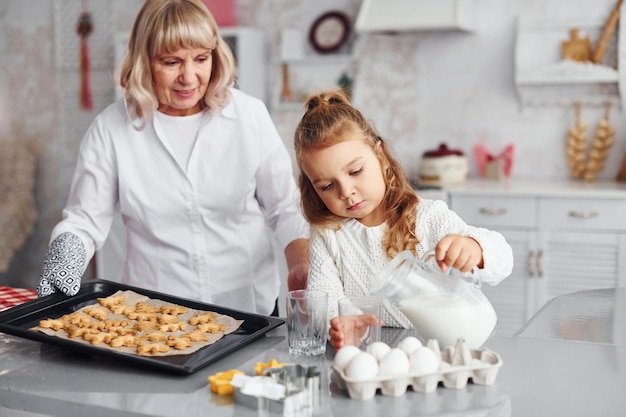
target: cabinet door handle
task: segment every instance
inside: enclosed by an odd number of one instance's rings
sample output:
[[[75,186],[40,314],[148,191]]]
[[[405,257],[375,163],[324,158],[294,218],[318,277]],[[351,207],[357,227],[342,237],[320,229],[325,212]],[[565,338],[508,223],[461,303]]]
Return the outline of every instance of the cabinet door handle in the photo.
[[[597,211],[589,210],[572,210],[568,212],[569,217],[583,219],[587,219],[594,218],[598,216],[598,212]]]
[[[493,216],[499,216],[503,215],[507,213],[507,209],[505,208],[481,207],[478,211],[482,214]]]
[[[535,272],[535,252],[531,250],[530,252],[529,250],[528,261],[528,274],[530,277],[534,276]]]
[[[542,266],[543,258],[543,251],[541,250],[540,249],[537,253],[537,260],[536,264],[537,268],[537,276],[539,277],[543,277],[543,264]]]

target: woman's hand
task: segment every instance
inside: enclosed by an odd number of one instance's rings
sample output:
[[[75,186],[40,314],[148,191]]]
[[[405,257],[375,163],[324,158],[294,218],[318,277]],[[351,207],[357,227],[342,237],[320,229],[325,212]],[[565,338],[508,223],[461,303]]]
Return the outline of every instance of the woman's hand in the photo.
[[[364,337],[369,327],[377,324],[377,316],[370,314],[366,315],[340,316],[331,319],[329,331],[330,344],[337,351],[345,345],[351,345],[360,346],[362,338]]]
[[[288,276],[287,281],[288,291],[306,289],[307,285],[308,272],[310,263],[310,259],[308,239],[296,239],[287,245],[284,251],[288,270]]]
[[[446,272],[448,268],[454,268],[462,272],[471,272],[474,267],[483,268],[483,260],[482,249],[477,241],[469,237],[451,234],[446,236],[439,241],[435,248],[435,256],[438,264],[442,271]]]

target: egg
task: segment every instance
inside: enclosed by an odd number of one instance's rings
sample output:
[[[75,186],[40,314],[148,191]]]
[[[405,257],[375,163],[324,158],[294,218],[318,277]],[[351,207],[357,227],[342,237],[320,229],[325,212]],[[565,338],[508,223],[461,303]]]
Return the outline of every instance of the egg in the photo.
[[[414,372],[418,374],[427,374],[431,373],[436,372],[439,368],[440,363],[438,358],[434,351],[428,347],[423,347],[418,349],[411,354],[409,358],[411,372]]]
[[[411,336],[405,338],[399,343],[397,347],[401,349],[409,356],[416,350],[422,347],[423,346],[421,341],[415,337]]]
[[[334,359],[334,364],[338,369],[344,370],[350,361],[357,355],[362,352],[358,347],[350,345],[346,345],[339,349],[336,353]]]
[[[353,358],[347,365],[344,372],[348,378],[358,381],[365,381],[373,379],[377,376],[379,369],[378,361],[372,355],[366,352],[361,352]]]
[[[379,364],[379,375],[391,375],[406,374],[410,370],[410,366],[409,359],[405,352],[401,349],[397,348],[392,348],[381,360]]]
[[[377,341],[379,342],[374,342],[370,344],[366,347],[366,351],[374,356],[378,362],[391,350],[390,346],[383,342]]]

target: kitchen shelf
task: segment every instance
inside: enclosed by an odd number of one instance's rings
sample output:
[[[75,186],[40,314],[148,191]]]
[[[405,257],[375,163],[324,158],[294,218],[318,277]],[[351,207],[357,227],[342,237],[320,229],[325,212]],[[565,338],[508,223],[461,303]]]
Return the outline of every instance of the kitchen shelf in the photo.
[[[280,59],[277,66],[279,71],[283,71],[283,66],[287,67],[288,84],[294,98],[290,101],[281,101],[282,91],[284,87],[284,80],[279,80],[274,96],[273,109],[283,111],[292,112],[303,111],[305,101],[311,94],[337,86],[339,78],[345,73],[353,79],[356,72],[354,65],[355,61],[355,55],[348,53],[338,53],[323,55],[305,55],[299,58]]]
[[[529,71],[517,75],[516,80],[518,83],[529,84],[573,84],[596,83],[617,83],[619,80],[619,74],[616,69],[603,65],[599,65],[588,63],[582,63],[571,61],[561,61],[555,65],[543,67],[535,71]]]
[[[346,64],[350,63],[354,61],[354,54],[341,53],[342,54],[312,55],[304,56],[300,58],[294,58],[282,59],[280,63],[284,63],[292,65],[318,65],[341,64]]]
[[[282,111],[291,112],[299,112],[304,111],[304,106],[305,102],[304,101],[300,101],[284,102],[279,101],[274,104],[274,109]]]
[[[596,43],[606,21],[606,17],[558,21],[550,19],[520,17],[518,20],[515,56],[515,86],[521,107],[560,106],[570,106],[577,101],[585,105],[602,106],[609,100],[623,106],[624,98],[621,92],[624,87],[625,66],[621,61],[625,52],[624,31],[619,28],[613,37],[601,64],[594,64],[590,62],[578,62],[562,59],[560,46],[562,41],[569,39],[569,29],[579,29],[581,36],[588,36],[592,44]]]

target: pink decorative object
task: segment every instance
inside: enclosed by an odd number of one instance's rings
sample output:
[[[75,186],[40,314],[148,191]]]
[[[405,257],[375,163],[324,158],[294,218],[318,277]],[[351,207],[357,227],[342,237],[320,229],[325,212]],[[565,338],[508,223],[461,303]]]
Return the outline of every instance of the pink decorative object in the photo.
[[[215,19],[219,27],[236,26],[237,22],[235,10],[235,0],[202,0],[203,2],[210,11]]]
[[[474,145],[474,154],[478,172],[481,176],[491,178],[510,177],[512,169],[514,157],[514,145],[512,144],[507,145],[501,153],[496,155],[491,154],[483,144]]]

